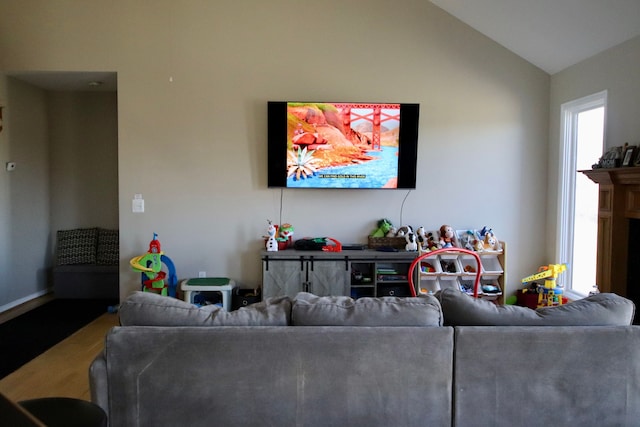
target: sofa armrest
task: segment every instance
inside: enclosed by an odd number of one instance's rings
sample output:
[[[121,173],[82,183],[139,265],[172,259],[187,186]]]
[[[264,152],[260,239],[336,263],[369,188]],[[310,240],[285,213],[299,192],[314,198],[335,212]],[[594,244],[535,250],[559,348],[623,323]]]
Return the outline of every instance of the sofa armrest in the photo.
[[[106,360],[104,352],[100,352],[90,365],[89,372],[89,380],[91,396],[91,401],[101,407],[108,416],[109,414],[108,388],[107,373]]]

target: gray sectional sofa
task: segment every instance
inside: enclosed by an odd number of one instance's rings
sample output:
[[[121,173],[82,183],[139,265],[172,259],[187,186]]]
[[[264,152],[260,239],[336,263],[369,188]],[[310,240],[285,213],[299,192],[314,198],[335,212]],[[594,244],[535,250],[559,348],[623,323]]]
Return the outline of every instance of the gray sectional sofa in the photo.
[[[535,310],[512,306],[497,306],[450,289],[435,296],[412,298],[378,298],[319,297],[300,293],[295,299],[275,298],[228,313],[215,306],[199,308],[173,298],[138,292],[126,299],[120,306],[120,325],[107,334],[104,351],[90,366],[92,400],[108,413],[111,426],[558,426],[640,426],[640,326],[632,326],[635,307],[630,300],[611,294],[601,294],[558,307]]]

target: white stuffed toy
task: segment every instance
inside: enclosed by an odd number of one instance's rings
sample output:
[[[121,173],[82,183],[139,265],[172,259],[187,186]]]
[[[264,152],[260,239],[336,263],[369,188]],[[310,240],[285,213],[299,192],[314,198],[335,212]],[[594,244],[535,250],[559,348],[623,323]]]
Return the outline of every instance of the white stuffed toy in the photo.
[[[268,235],[266,243],[266,250],[269,251],[278,251],[278,243],[275,236],[276,234],[276,227],[270,222],[272,221],[268,221],[269,224],[268,229]]]
[[[405,247],[406,251],[417,251],[418,247],[415,234],[411,232],[410,232],[405,235],[406,244]]]

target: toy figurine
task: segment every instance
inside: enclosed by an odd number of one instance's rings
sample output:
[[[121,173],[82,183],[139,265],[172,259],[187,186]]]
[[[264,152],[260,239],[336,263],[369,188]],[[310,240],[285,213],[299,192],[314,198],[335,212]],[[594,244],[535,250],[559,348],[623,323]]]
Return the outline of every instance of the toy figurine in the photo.
[[[440,244],[442,248],[447,248],[457,246],[455,238],[455,233],[452,227],[448,225],[442,225],[440,228]]]
[[[440,249],[441,247],[438,242],[435,238],[434,234],[430,231],[427,235],[427,247],[426,249],[430,251]]]
[[[276,234],[276,228],[269,219],[268,221],[268,235],[266,243],[266,250],[269,251],[278,251],[278,243],[275,236]]]
[[[294,233],[294,229],[291,224],[285,223],[280,226],[279,231],[280,236],[277,240],[282,243],[285,248],[289,247],[293,245],[292,238]]]
[[[424,228],[423,226],[419,226],[416,230],[417,242],[420,250],[422,250],[428,246],[426,246],[427,240],[426,233]]]
[[[418,250],[418,246],[416,241],[416,237],[414,233],[410,232],[405,235],[406,244],[405,247],[406,252],[407,251],[416,251]]]

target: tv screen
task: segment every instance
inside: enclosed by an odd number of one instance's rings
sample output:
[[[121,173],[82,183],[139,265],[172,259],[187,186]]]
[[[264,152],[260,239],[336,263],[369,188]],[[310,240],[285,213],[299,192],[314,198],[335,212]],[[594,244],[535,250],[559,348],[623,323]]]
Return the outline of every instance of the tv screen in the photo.
[[[373,189],[415,189],[418,134],[419,104],[389,103],[290,102],[268,102],[268,186],[282,188],[350,188]]]

